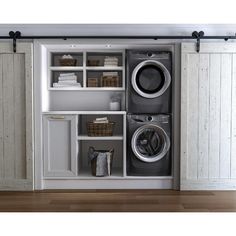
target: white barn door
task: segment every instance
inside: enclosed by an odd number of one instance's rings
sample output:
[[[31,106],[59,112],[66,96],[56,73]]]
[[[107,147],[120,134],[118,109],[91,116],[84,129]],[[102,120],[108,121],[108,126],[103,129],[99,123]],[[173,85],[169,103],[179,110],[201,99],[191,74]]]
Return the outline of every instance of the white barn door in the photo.
[[[201,52],[196,54],[195,43],[182,43],[182,50],[181,103],[181,190],[218,190],[223,189],[227,190],[236,189],[236,43],[201,43]]]
[[[12,43],[0,43],[0,190],[33,190],[33,170],[32,125],[32,43],[17,43],[17,52],[13,54]]]

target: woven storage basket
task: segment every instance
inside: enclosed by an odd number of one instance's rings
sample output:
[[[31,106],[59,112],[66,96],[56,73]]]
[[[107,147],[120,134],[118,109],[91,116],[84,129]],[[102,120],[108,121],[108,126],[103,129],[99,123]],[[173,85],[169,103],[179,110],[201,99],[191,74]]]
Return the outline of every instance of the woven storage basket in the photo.
[[[59,61],[61,66],[75,66],[77,61],[76,59],[64,58],[66,59],[60,59]]]
[[[121,86],[119,84],[119,77],[117,76],[102,76],[101,81],[101,86],[104,87],[117,87]]]
[[[100,61],[98,60],[88,60],[88,66],[99,66],[100,65]]]
[[[112,166],[114,151],[114,149],[110,150],[96,150],[94,151],[99,153],[101,152],[103,153],[110,152],[111,156],[110,167],[110,173],[107,175],[111,175],[112,171]],[[97,157],[91,160],[91,172],[93,176],[97,176],[96,170],[97,168]]]
[[[103,123],[99,123],[87,122],[87,130],[88,136],[111,136],[113,135],[113,131],[115,124],[115,122]]]
[[[99,87],[99,82],[98,78],[88,78],[87,81],[87,87]]]

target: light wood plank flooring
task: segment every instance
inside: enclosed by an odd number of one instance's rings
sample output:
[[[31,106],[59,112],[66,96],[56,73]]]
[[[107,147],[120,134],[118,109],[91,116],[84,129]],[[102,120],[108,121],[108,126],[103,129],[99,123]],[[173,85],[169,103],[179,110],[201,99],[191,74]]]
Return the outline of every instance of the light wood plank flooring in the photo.
[[[81,212],[218,212],[231,211],[236,212],[236,191],[185,191],[183,192],[171,190],[70,190],[56,191],[24,192],[0,192],[0,211],[3,212]]]

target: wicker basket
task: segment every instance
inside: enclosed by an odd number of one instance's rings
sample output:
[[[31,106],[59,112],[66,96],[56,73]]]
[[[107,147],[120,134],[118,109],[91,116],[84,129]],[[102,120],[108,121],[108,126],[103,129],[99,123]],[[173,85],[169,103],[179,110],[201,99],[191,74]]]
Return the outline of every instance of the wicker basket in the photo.
[[[112,165],[114,153],[114,149],[110,150],[93,150],[98,153],[98,154],[102,152],[103,153],[110,152],[111,156],[110,165],[110,173],[107,174],[110,175],[112,174]],[[91,172],[93,176],[97,176],[96,170],[97,168],[97,157],[96,157],[92,159],[91,162]]]
[[[87,81],[87,87],[99,87],[99,82],[98,78],[88,78]]]
[[[60,64],[60,66],[75,66],[77,61],[76,59],[66,58],[65,59],[61,59],[59,60]]]
[[[88,136],[113,136],[113,131],[115,124],[115,122],[103,123],[99,123],[87,122],[87,130]]]
[[[120,85],[119,81],[119,77],[117,76],[102,76],[101,81],[101,86],[104,87],[119,87]]]
[[[99,66],[100,64],[100,60],[88,60],[88,66]]]

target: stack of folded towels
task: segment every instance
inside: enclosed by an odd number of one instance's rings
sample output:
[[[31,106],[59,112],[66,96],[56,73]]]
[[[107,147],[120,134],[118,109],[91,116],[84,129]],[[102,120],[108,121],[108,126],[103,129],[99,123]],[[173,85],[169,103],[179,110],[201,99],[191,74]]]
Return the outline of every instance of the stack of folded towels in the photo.
[[[118,58],[116,57],[111,57],[107,56],[106,58],[105,56],[104,62],[104,66],[118,66]]]
[[[77,82],[77,75],[76,77],[75,73],[60,73],[59,78],[58,76],[58,81],[57,83],[53,83],[53,87],[81,87],[81,84]]]
[[[118,72],[108,71],[110,72],[103,72],[103,76],[106,77],[118,77]]]

